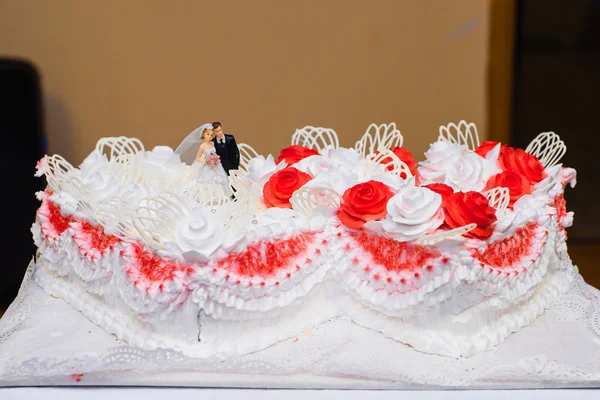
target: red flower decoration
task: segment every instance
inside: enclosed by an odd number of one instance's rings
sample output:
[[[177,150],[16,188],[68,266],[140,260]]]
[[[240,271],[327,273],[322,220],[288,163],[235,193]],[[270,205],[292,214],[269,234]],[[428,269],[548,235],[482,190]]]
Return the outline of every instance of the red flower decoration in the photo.
[[[509,189],[510,199],[509,206],[512,207],[516,201],[524,195],[532,192],[532,187],[528,179],[524,176],[518,173],[510,171],[505,171],[492,177],[487,181],[486,190],[492,189],[496,187],[504,187]]]
[[[448,198],[453,194],[454,194],[454,189],[451,187],[445,184],[439,183],[433,183],[431,184],[425,185],[424,187],[429,189],[441,195],[442,197],[442,206],[444,206]]]
[[[493,232],[492,224],[497,220],[494,208],[489,206],[488,200],[482,193],[470,191],[472,192],[456,192],[448,198],[444,208],[445,212],[445,223],[452,229],[467,225],[473,223],[477,224],[477,228],[464,235],[468,237],[483,239],[489,238]]]
[[[277,165],[283,160],[287,161],[288,167],[292,165],[303,159],[313,155],[319,155],[318,151],[297,145],[293,145],[286,148],[282,149],[279,156],[276,161]]]
[[[475,151],[475,153],[479,154],[480,156],[485,158],[485,157],[489,151],[490,151],[500,143],[501,142],[493,141],[484,141]],[[504,150],[504,149],[508,147],[507,145],[502,145],[500,151],[501,155]]]
[[[273,174],[263,188],[263,196],[267,207],[292,208],[291,204],[289,200],[294,192],[306,183],[311,180],[311,176],[292,167],[287,167]]]
[[[345,191],[342,197],[342,203],[338,215],[341,222],[345,225],[351,228],[360,228],[368,221],[380,220],[386,216],[387,212],[386,206],[388,201],[394,194],[388,186],[380,182],[371,180],[354,186]]]
[[[521,149],[515,149],[507,146],[502,152],[499,159],[500,165],[503,171],[510,171],[518,173],[526,177],[531,184],[536,184],[544,178],[544,167],[537,158]]]

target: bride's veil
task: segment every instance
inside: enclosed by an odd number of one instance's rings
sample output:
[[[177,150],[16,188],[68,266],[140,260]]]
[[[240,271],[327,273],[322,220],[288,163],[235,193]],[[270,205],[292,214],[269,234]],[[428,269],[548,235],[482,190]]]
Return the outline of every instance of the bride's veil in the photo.
[[[175,155],[179,155],[180,160],[188,165],[193,163],[196,158],[198,149],[202,143],[202,139],[201,136],[203,131],[208,128],[212,129],[212,123],[206,123],[201,126],[189,134],[181,143],[177,148],[174,153]]]

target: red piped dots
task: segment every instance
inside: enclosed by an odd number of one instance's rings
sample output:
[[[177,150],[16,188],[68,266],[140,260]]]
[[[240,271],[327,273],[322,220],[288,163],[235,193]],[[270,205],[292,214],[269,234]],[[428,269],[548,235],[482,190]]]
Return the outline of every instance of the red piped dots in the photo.
[[[244,276],[255,276],[265,277],[273,275],[277,271],[287,267],[293,259],[305,252],[314,239],[315,233],[303,233],[288,239],[269,242],[258,242],[248,246],[244,252],[230,254],[226,257],[218,262],[217,267],[232,271]],[[309,258],[306,262],[312,262]]]
[[[406,282],[405,278],[401,278],[400,281],[401,284],[405,284]]]
[[[427,271],[431,271],[433,270],[433,266],[431,265],[427,265],[426,268]]]
[[[477,251],[472,252],[473,257],[488,265],[492,265],[498,267],[510,267],[519,261],[528,254],[530,254],[534,239],[536,224],[530,224],[517,230],[513,236],[492,243],[481,253]]]
[[[393,283],[391,282],[393,281],[391,277],[387,277],[386,281],[389,283]]]
[[[398,271],[406,270],[411,271],[420,270],[425,263],[429,260],[439,257],[440,254],[433,248],[419,246],[408,242],[400,242],[384,237],[362,231],[360,232],[352,232],[351,235],[358,244],[366,251],[370,254],[374,262],[384,267],[389,271]]]
[[[380,275],[376,274],[374,274],[373,277],[374,280],[377,281],[380,279]]]
[[[182,266],[177,266],[176,264],[168,262],[164,260],[152,253],[143,249],[138,245],[132,245],[128,252],[132,258],[134,268],[131,268],[140,274],[139,275],[152,282],[164,282],[173,279],[177,271],[186,271],[188,267]]]

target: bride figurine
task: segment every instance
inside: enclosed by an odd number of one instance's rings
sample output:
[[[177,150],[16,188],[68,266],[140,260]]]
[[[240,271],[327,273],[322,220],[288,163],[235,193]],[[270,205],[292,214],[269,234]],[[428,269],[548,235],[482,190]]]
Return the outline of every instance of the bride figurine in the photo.
[[[225,171],[216,152],[215,146],[212,141],[213,137],[213,129],[212,124],[208,123],[203,125],[188,135],[174,152],[179,155],[181,161],[187,164],[192,164],[184,179],[185,180],[195,185],[204,184],[216,185],[222,189],[224,194],[229,197],[233,194]]]

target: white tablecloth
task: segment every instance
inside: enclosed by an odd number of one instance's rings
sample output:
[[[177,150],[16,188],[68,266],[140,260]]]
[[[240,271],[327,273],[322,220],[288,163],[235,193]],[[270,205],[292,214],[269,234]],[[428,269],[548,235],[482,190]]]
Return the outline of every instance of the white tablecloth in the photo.
[[[28,400],[32,399],[41,400],[94,400],[98,399],[157,400],[173,399],[182,400],[198,400],[202,399],[221,400],[239,399],[250,400],[302,400],[306,399],[315,400],[356,400],[360,399],[393,400],[461,400],[469,399],[488,400],[504,400],[509,398],[513,400],[596,400],[600,397],[600,390],[575,390],[571,389],[561,390],[490,390],[468,391],[377,391],[309,390],[261,390],[239,389],[155,388],[9,388],[0,390],[0,398],[4,400]]]
[[[335,319],[263,351],[232,360],[188,358],[172,350],[144,351],[127,345],[95,325],[66,303],[43,292],[29,277],[34,271],[29,271],[18,297],[0,321],[0,386],[143,386],[288,388],[419,389],[465,389],[600,388],[600,292],[585,284],[574,268],[575,279],[572,290],[554,303],[548,311],[531,325],[511,336],[504,344],[489,352],[463,359],[455,359],[419,353],[409,347],[386,338],[381,334],[357,326],[345,318]],[[227,391],[216,391],[214,396],[226,396]],[[19,391],[4,390],[0,393],[13,395]],[[307,391],[300,391],[298,396],[305,396]],[[280,393],[252,391],[250,393]]]

